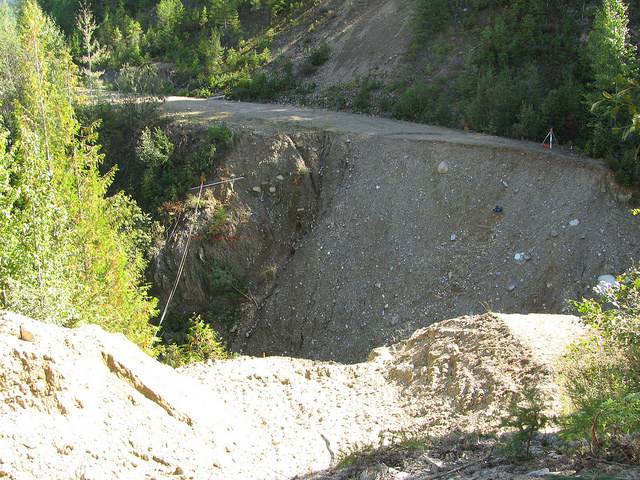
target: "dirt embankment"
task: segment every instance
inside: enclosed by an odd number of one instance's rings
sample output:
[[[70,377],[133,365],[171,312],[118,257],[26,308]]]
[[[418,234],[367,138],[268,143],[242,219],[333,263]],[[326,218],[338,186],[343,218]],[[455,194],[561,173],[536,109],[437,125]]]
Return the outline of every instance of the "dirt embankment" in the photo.
[[[75,478],[93,479],[145,478],[277,480],[333,467],[345,454],[364,446],[378,447],[398,438],[393,432],[420,433],[438,437],[458,426],[463,431],[485,432],[497,426],[510,396],[526,384],[540,385],[549,396],[549,412],[556,412],[553,358],[537,355],[539,345],[523,340],[534,323],[537,335],[549,338],[560,348],[583,333],[573,317],[545,316],[523,319],[490,315],[456,319],[419,331],[402,343],[374,351],[369,362],[347,365],[278,357],[262,358],[241,357],[226,361],[195,364],[177,372],[151,359],[120,335],[112,335],[93,325],[71,330],[48,325],[6,312],[0,314],[0,477],[17,480]],[[409,469],[398,464],[397,474],[378,478],[424,478],[419,472],[444,471],[469,460],[470,451],[452,448],[445,459],[434,462],[428,458]],[[542,478],[509,474],[497,477],[493,474],[485,478]],[[552,334],[556,328],[567,333],[561,338]],[[565,466],[571,458],[562,456]]]
[[[255,354],[284,355],[350,362],[363,361],[371,349],[404,338],[415,330],[442,319],[488,311],[557,313],[565,311],[566,301],[590,294],[600,275],[622,273],[638,255],[638,225],[622,192],[614,186],[606,169],[592,159],[579,157],[569,150],[553,150],[531,143],[383,119],[282,106],[169,98],[165,105],[167,111],[204,124],[214,119],[226,121],[237,132],[238,142],[220,174],[246,177],[234,185],[232,208],[245,213],[234,225],[234,237],[250,237],[255,240],[235,243],[208,241],[189,267],[195,282],[185,282],[180,296],[185,305],[189,304],[204,257],[211,254],[230,263],[250,280],[250,291],[254,300],[235,332],[234,350]],[[169,261],[163,277],[173,278]],[[177,258],[179,243],[166,258]],[[207,232],[206,210],[201,230]]]

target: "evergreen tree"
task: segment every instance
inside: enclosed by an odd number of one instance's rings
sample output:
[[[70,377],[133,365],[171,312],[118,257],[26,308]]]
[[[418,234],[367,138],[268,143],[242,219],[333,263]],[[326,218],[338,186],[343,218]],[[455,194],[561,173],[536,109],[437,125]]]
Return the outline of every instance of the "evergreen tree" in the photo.
[[[625,78],[633,79],[636,73],[635,46],[631,45],[629,39],[628,16],[627,5],[620,0],[603,0],[601,8],[597,10],[586,51],[588,61],[591,66],[591,79],[585,101],[590,105],[601,99],[603,90],[615,95],[624,88],[624,84],[618,84],[616,79],[620,75]],[[630,185],[638,173],[638,163],[635,158],[633,145],[626,145],[612,132],[618,128],[619,123],[626,124],[628,120],[627,112],[620,112],[617,118],[613,118],[613,105],[604,105],[596,115],[592,115],[589,125],[591,130],[585,150],[587,154],[603,158],[615,173],[617,181],[622,184]]]
[[[628,13],[626,4],[620,0],[602,0],[602,7],[597,12],[589,39],[589,46],[588,51],[593,71],[594,86],[598,94],[603,90],[610,90],[615,81],[617,75],[621,74],[625,77],[630,77],[634,69],[636,47],[629,43]]]
[[[2,119],[0,119],[0,236],[3,240],[0,244],[0,305],[4,305],[7,303],[9,272],[10,266],[8,263],[8,258],[13,252],[17,250],[17,244],[18,239],[15,233],[15,223],[13,211],[13,206],[18,194],[11,183],[10,175],[11,171],[12,157],[11,153],[7,149],[7,141],[8,133],[2,126]]]
[[[145,349],[151,350],[154,328],[146,323],[154,312],[155,301],[147,296],[147,288],[140,285],[144,262],[134,233],[146,219],[132,201],[121,194],[109,198],[105,196],[114,172],[102,177],[98,169],[101,159],[91,128],[81,129],[74,116],[71,93],[75,85],[73,64],[59,32],[34,1],[24,3],[19,23],[21,44],[24,50],[23,72],[25,83],[22,99],[16,110],[16,141],[10,155],[1,147],[0,187],[9,193],[0,205],[2,209],[1,229],[7,232],[8,240],[0,252],[0,283],[3,287],[3,306],[40,319],[71,325],[79,323],[98,323],[110,331],[122,332]]]
[[[80,61],[86,65],[85,75],[86,79],[86,83],[89,88],[93,89],[95,85],[95,65],[104,55],[104,48],[100,46],[94,35],[97,25],[92,13],[87,4],[82,2],[76,18],[76,27],[80,35],[81,44],[83,55]]]
[[[21,88],[22,80],[20,70],[21,48],[17,38],[17,26],[16,17],[13,10],[5,0],[0,1],[0,114],[8,126],[12,119],[12,114],[14,102]]]

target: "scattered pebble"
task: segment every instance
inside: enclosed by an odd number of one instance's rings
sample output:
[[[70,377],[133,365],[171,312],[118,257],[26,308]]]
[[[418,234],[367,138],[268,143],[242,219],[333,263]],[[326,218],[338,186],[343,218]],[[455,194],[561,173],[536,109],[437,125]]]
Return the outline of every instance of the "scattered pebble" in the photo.
[[[34,341],[34,334],[26,329],[22,324],[20,327],[20,337],[23,341],[27,341],[30,342]]]

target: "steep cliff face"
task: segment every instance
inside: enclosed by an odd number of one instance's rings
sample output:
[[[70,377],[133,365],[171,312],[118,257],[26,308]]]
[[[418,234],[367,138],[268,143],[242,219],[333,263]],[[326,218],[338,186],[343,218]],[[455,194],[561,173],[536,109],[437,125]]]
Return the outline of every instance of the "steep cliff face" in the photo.
[[[276,288],[259,312],[260,323],[247,342],[247,351],[274,353],[346,361],[361,361],[370,349],[396,339],[439,319],[491,310],[505,312],[562,312],[567,306],[566,300],[589,295],[599,275],[622,272],[638,254],[638,226],[627,206],[618,202],[614,194],[606,188],[606,171],[573,161],[526,151],[480,146],[465,146],[419,141],[358,137],[351,141],[339,187],[335,189],[313,231],[302,240],[287,268],[278,276]]]
[[[275,280],[287,266],[294,254],[299,241],[312,230],[319,210],[323,208],[321,192],[325,190],[323,175],[324,165],[344,156],[344,146],[324,133],[266,133],[241,129],[236,132],[235,147],[219,170],[210,173],[208,179],[212,182],[242,177],[236,181],[205,189],[187,253],[186,262],[172,305],[175,310],[186,312],[217,312],[224,306],[240,307],[242,320],[254,317],[256,309],[272,291]],[[174,284],[187,239],[187,233],[193,219],[195,199],[188,201],[189,210],[170,227],[164,244],[153,260],[151,269],[156,291],[164,301]],[[233,285],[229,290],[218,284],[211,272],[221,268],[234,275]],[[225,209],[225,220],[220,224],[216,215],[220,208]],[[218,324],[222,331],[230,325]]]
[[[209,293],[206,278],[209,258],[232,268],[249,286],[238,323],[226,335],[234,350],[259,355],[281,354],[328,360],[355,362],[364,360],[371,349],[401,339],[417,329],[442,319],[487,311],[560,313],[567,307],[566,301],[590,294],[600,275],[622,273],[638,255],[640,227],[622,193],[613,186],[608,171],[593,160],[572,155],[572,151],[552,151],[533,144],[387,120],[275,106],[215,102],[201,104],[203,115],[223,112],[237,135],[237,145],[216,178],[246,177],[230,186],[217,187],[208,193],[218,199],[229,199],[229,232],[222,236],[208,235],[213,210],[205,208],[197,226],[198,236],[191,247],[178,302],[184,309],[213,309],[217,300]],[[156,262],[156,280],[165,290],[170,288],[184,243],[184,232],[169,240]]]

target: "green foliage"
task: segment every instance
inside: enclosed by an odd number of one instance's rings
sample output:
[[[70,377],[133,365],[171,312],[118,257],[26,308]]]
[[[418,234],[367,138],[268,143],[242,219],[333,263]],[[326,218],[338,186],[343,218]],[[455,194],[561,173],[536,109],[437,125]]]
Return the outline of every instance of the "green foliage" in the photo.
[[[278,72],[276,68],[269,74],[265,72],[259,72],[252,77],[245,75],[240,78],[236,84],[231,96],[232,98],[246,100],[266,102],[276,99],[283,91],[294,89],[299,86],[293,70],[293,64],[290,60],[286,60]]]
[[[98,137],[105,155],[99,169],[104,173],[113,172],[113,183],[110,188],[110,192],[116,192],[124,189],[140,203],[140,182],[144,175],[138,163],[136,151],[138,140],[146,128],[152,129],[159,124],[158,103],[152,98],[139,99],[136,94],[131,94],[118,103],[103,101],[84,103],[77,103],[75,111],[80,124],[88,125],[95,124]]]
[[[175,368],[188,364],[196,362],[200,362],[212,359],[226,359],[230,356],[227,351],[219,340],[216,333],[213,328],[202,319],[200,314],[188,320],[191,325],[189,332],[186,336],[186,342],[180,345],[173,343],[166,347],[162,355],[161,360],[165,363]]]
[[[136,154],[138,159],[145,167],[142,180],[141,191],[142,197],[146,200],[153,198],[158,192],[158,177],[162,175],[162,170],[167,164],[174,150],[174,146],[165,133],[157,127],[155,129],[145,128],[142,132],[136,148]]]
[[[468,61],[461,72],[449,71],[444,82],[437,78],[428,82],[417,77],[410,86],[398,89],[399,98],[394,106],[388,97],[385,101],[384,110],[392,112],[393,117],[458,127],[463,126],[494,134],[540,140],[552,126],[564,144],[582,145],[589,133],[585,127],[587,115],[584,104],[585,86],[584,66],[580,63],[585,46],[577,41],[583,31],[584,23],[577,21],[576,10],[557,3],[540,0],[506,2],[502,1],[444,2],[437,0],[421,0],[415,3],[413,19],[415,46],[412,50],[413,61],[427,61],[426,76],[437,76],[439,64],[446,63],[452,52],[451,36],[470,36],[476,40],[468,53]],[[486,10],[486,15],[479,15],[479,10]],[[473,17],[473,24],[465,21]],[[580,13],[584,19],[584,7]]]
[[[105,46],[103,66],[107,67],[114,71],[119,70],[124,64],[139,65],[144,61],[143,48],[146,44],[142,27],[140,23],[134,19],[120,6],[113,5],[107,9],[101,22],[99,22],[99,27],[96,31],[96,39],[99,44]]]
[[[106,196],[114,174],[101,175],[98,168],[102,160],[96,145],[93,128],[80,128],[75,117],[69,93],[75,85],[76,80],[69,53],[57,29],[33,1],[26,1],[23,6],[19,23],[19,37],[24,53],[21,64],[25,82],[15,114],[16,135],[11,152],[2,149],[0,175],[4,196],[1,224],[5,234],[0,250],[0,284],[3,288],[2,306],[40,319],[68,325],[96,323],[113,332],[122,332],[148,352],[152,352],[154,328],[146,322],[155,314],[155,300],[147,296],[148,288],[140,283],[145,266],[141,249],[146,241],[139,228],[148,221],[134,203],[124,195]]]
[[[234,135],[229,129],[227,124],[223,122],[220,122],[209,128],[207,135],[207,142],[212,147],[220,154],[225,154],[234,146]]]
[[[181,51],[183,46],[181,38],[178,34],[181,30],[182,25],[185,15],[185,10],[181,0],[160,0],[156,7],[157,22],[153,27],[148,30],[147,37],[150,44],[152,53],[156,55],[164,53],[167,60],[174,58],[169,52],[177,53]]]
[[[414,5],[414,9],[412,19],[413,25],[414,39],[420,44],[425,44],[430,40],[434,33],[437,33],[441,27],[447,24],[451,16],[451,4],[445,0],[417,0]]]
[[[589,38],[588,51],[594,77],[594,86],[598,91],[611,89],[617,75],[629,76],[634,69],[634,60],[636,48],[629,43],[629,37],[627,5],[619,0],[602,0],[602,6],[597,11]]]
[[[513,395],[509,407],[509,415],[502,420],[502,426],[507,427],[516,428],[517,430],[507,445],[507,449],[511,451],[515,456],[520,457],[529,458],[531,442],[539,432],[542,429],[546,426],[548,419],[543,412],[544,408],[544,401],[540,392],[535,385],[527,385],[519,395]]]
[[[118,186],[131,192],[136,201],[148,211],[156,213],[163,203],[178,201],[193,187],[198,185],[202,172],[209,171],[223,160],[224,156],[233,145],[233,134],[225,123],[219,123],[210,128],[203,141],[199,134],[170,131],[155,114],[154,104],[148,103],[149,114],[147,118],[136,108],[142,108],[141,104],[133,102],[114,105],[100,103],[84,107],[81,112],[81,117],[88,120],[100,115],[103,119],[99,132],[107,154],[105,163],[108,168],[113,168],[117,162],[123,175],[116,175],[115,180]],[[130,131],[129,135],[122,134]]]
[[[572,346],[571,352],[566,357],[566,367],[564,377],[568,400],[568,412],[563,419],[566,434],[571,437],[588,439],[594,452],[607,451],[615,456],[612,447],[635,441],[628,435],[640,430],[640,269],[633,267],[617,280],[616,285],[605,289],[599,296],[593,299],[584,299],[576,304],[584,322],[598,333],[592,337]]]
[[[373,445],[367,445],[365,446],[361,446],[355,447],[348,452],[340,452],[338,461],[335,468],[339,470],[348,468],[354,465],[362,458],[369,455],[373,454],[376,450]]]
[[[443,78],[435,80],[431,86],[420,82],[416,82],[404,91],[400,98],[391,109],[392,114],[395,118],[404,119],[428,123],[436,123],[446,125],[451,125],[452,121],[452,99],[450,94],[446,91]]]
[[[371,95],[373,91],[380,90],[383,86],[382,82],[378,80],[371,78],[366,78],[360,83],[360,87],[357,94],[355,105],[357,109],[361,111],[366,113],[370,112],[371,108]]]
[[[632,143],[629,138],[630,134],[638,131],[640,120],[640,84],[636,81],[618,74],[616,81],[619,92],[612,94],[607,91],[602,92],[603,99],[593,104],[592,111],[601,110],[606,117],[611,117],[597,124],[595,131],[598,135],[596,138],[609,146],[604,152],[604,157],[607,164],[615,173],[617,182],[623,185],[630,185],[636,181],[640,175],[640,161],[638,157],[639,145],[637,141]],[[626,143],[622,145],[615,142],[612,138],[620,134]],[[610,130],[605,127],[611,126],[611,122],[614,122]],[[599,150],[603,150],[602,145]]]
[[[626,140],[627,135],[633,131],[633,118],[636,113],[633,106],[636,101],[633,92],[638,90],[633,86],[637,73],[637,63],[635,59],[635,47],[629,43],[628,13],[626,4],[617,0],[605,0],[597,10],[584,54],[588,57],[589,89],[585,97],[588,106],[593,104],[588,120],[590,133],[585,149],[587,154],[603,158],[614,171],[618,181],[624,184],[631,184],[636,181],[638,173],[637,161],[632,160],[633,151],[636,147]],[[625,126],[623,132],[622,141],[617,135],[621,126]],[[604,100],[602,95],[605,90]]]
[[[280,90],[280,84],[278,78],[269,79],[265,72],[258,72],[255,76],[251,77],[246,76],[239,79],[232,96],[235,98],[251,101],[257,101],[266,102],[274,99]]]
[[[317,67],[321,66],[328,60],[330,56],[331,50],[329,46],[326,42],[322,42],[319,47],[312,50],[309,56],[309,62],[312,66]]]
[[[115,83],[119,92],[127,94],[142,94],[156,96],[160,97],[164,89],[164,81],[159,74],[156,66],[147,64],[140,66],[133,66],[126,63],[120,68]]]
[[[166,135],[161,129],[157,127],[153,129],[147,127],[143,131],[136,147],[136,153],[141,162],[152,168],[156,168],[166,164],[174,149],[174,146]]]
[[[288,15],[302,8],[306,5],[311,5],[315,4],[319,0],[266,0],[266,6],[272,17],[279,17]]]
[[[223,206],[219,206],[215,211],[213,221],[209,228],[209,232],[213,235],[220,235],[225,227],[227,222],[227,208]]]
[[[219,264],[214,261],[210,261],[207,266],[207,285],[210,291],[215,294],[232,296],[235,297],[237,293],[235,285],[236,284],[236,280],[232,270]]]
[[[3,244],[0,248],[0,304],[4,306],[8,304],[8,300],[7,296],[11,277],[7,274],[8,260],[5,256],[17,251],[20,240],[16,235],[12,234],[18,227],[17,216],[14,212],[14,204],[18,198],[19,192],[12,184],[11,179],[11,168],[12,157],[11,153],[7,151],[7,142],[8,132],[3,127],[2,123],[0,123],[0,235],[3,239]]]
[[[540,141],[552,126],[561,144],[583,148],[587,154],[607,159],[620,181],[633,185],[638,172],[628,156],[631,149],[610,132],[624,120],[621,112],[615,120],[610,113],[591,115],[587,107],[599,99],[602,90],[619,91],[614,82],[616,73],[636,79],[635,48],[629,43],[629,14],[637,22],[635,5],[616,0],[597,2],[549,2],[545,0],[476,0],[472,1],[416,0],[412,16],[414,43],[410,56],[417,62],[427,62],[412,71],[420,71],[404,88],[391,88],[391,94],[373,96],[366,82],[356,91],[346,87],[333,99],[323,99],[327,106],[370,112],[380,107],[397,118],[461,127],[465,125],[475,130]],[[76,56],[86,71],[108,69],[104,78],[114,79],[119,90],[166,92],[177,89],[187,94],[205,96],[224,92],[238,99],[264,101],[294,98],[305,104],[314,86],[301,87],[296,77],[310,75],[329,58],[330,49],[326,42],[313,48],[296,73],[290,60],[281,67],[272,61],[270,49],[274,37],[284,23],[296,22],[298,13],[318,2],[314,0],[147,0],[135,2],[87,2],[95,21],[71,24],[77,8],[75,0],[41,0],[47,11],[52,13],[76,45]],[[153,60],[169,62],[162,67],[172,69],[172,75],[146,82],[148,86],[128,87],[137,81],[131,75],[147,75]],[[103,44],[106,54],[92,67],[88,59],[100,50]],[[461,50],[455,38],[466,38],[467,51]],[[461,73],[461,55],[469,60]],[[3,101],[4,109],[10,109],[12,102]],[[321,24],[309,22],[309,31]],[[5,41],[10,52],[10,33]],[[0,34],[0,54],[4,44]],[[437,75],[446,75],[444,83]]]
[[[228,357],[225,349],[217,339],[215,331],[198,316],[192,320],[193,325],[190,329],[187,339],[188,354],[191,358],[198,359],[195,361],[202,361],[210,359],[223,359]]]
[[[95,87],[99,80],[95,66],[101,62],[105,56],[105,49],[99,44],[94,35],[97,25],[89,7],[83,2],[80,7],[76,17],[76,27],[79,34],[79,39],[81,54],[79,60],[79,64],[84,65],[83,76],[84,83],[91,89]]]
[[[13,9],[3,0],[0,4],[0,114],[6,126],[11,126],[13,123],[13,113],[14,103],[17,99],[24,80],[22,75],[21,68],[23,50],[18,38],[17,29],[17,21]]]

